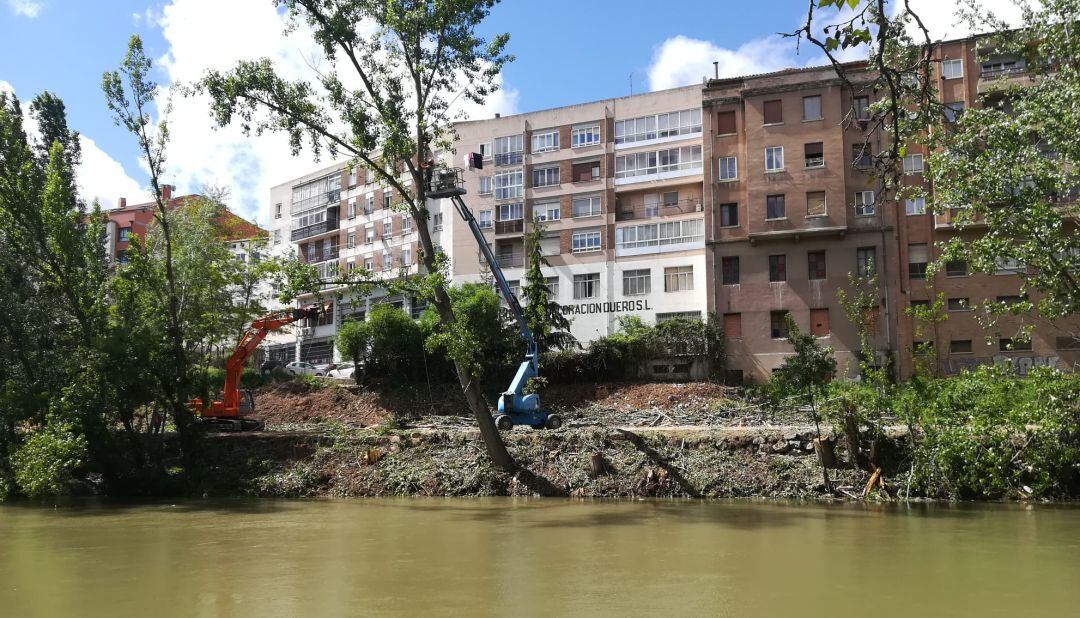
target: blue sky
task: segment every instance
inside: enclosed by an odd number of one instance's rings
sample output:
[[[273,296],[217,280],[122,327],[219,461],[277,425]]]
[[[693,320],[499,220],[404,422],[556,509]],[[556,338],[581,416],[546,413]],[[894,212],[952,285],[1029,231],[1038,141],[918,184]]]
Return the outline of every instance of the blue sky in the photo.
[[[288,70],[304,71],[304,41],[282,38],[280,22],[269,0],[0,0],[0,89],[6,84],[24,101],[43,90],[51,90],[66,101],[71,125],[89,140],[80,179],[85,197],[98,197],[108,207],[119,194],[133,200],[146,180],[132,139],[112,123],[100,90],[101,73],[117,66],[132,32],[141,35],[150,54],[159,61],[157,79],[165,85],[197,78],[207,67],[228,68],[237,58],[271,56]],[[531,110],[628,94],[633,80],[634,92],[698,82],[719,59],[724,73],[733,75],[819,61],[813,54],[795,55],[794,43],[774,36],[780,30],[793,30],[804,16],[806,0],[770,0],[758,3],[691,0],[667,2],[578,0],[503,0],[484,27],[485,33],[509,32],[515,61],[503,71],[503,92],[475,115]],[[231,205],[244,215],[266,222],[259,210],[269,198],[269,187],[311,170],[316,163],[305,155],[293,160],[281,140],[266,136],[248,140],[232,132],[212,131],[204,100],[175,99],[172,127],[176,139],[170,154],[170,179],[182,191],[196,191],[206,183],[231,188]],[[952,0],[925,3],[935,12]]]

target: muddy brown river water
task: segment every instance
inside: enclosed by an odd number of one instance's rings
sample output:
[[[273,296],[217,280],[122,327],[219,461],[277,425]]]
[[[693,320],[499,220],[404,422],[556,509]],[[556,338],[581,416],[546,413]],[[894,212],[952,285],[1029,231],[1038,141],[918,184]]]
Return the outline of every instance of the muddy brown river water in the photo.
[[[578,502],[500,498],[479,500],[437,499],[218,502],[210,501],[130,505],[87,503],[59,507],[0,506],[0,616],[172,617],[424,615],[581,616],[1080,616],[1080,506],[833,505],[760,502]]]

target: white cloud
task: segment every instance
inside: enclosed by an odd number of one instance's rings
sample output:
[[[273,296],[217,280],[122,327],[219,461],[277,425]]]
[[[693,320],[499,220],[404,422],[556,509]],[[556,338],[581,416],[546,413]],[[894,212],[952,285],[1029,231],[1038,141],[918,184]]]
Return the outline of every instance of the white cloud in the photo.
[[[91,138],[80,134],[82,161],[77,174],[77,181],[81,197],[89,203],[97,199],[103,209],[115,207],[117,198],[125,197],[130,205],[151,200],[150,193],[140,183],[129,176],[121,164],[106,153]]]
[[[965,37],[975,33],[971,25],[957,17],[957,9],[967,5],[959,0],[910,0],[911,9],[923,22],[927,27],[933,40],[945,40]],[[980,0],[979,5],[980,11],[993,14],[1013,26],[1021,25],[1021,11],[1014,0]],[[909,24],[909,31],[914,36],[922,37],[915,24]],[[893,4],[894,13],[899,10],[900,4]]]
[[[45,4],[40,0],[7,0],[8,6],[15,14],[32,19],[37,17]]]
[[[699,83],[703,77],[712,77],[714,73],[713,62],[719,62],[719,77],[728,77],[773,71],[792,66],[794,43],[777,35],[753,40],[733,50],[721,47],[711,42],[679,35],[668,39],[655,48],[652,62],[648,70],[649,85],[652,90],[657,90]]]
[[[116,206],[116,197],[126,197],[132,203],[149,200],[149,193],[139,183],[128,175],[121,164],[106,153],[88,136],[80,134],[80,142],[82,159],[76,173],[76,178],[80,197],[89,204],[97,198],[102,208],[112,208]],[[23,106],[23,124],[26,134],[37,140],[38,126],[36,120],[30,115],[28,106]],[[0,90],[14,95],[16,90],[7,82],[0,79]]]
[[[285,36],[286,18],[271,0],[171,0],[152,20],[159,26],[169,47],[159,64],[172,84],[188,84],[204,76],[207,69],[229,70],[240,60],[266,57],[272,60],[278,73],[287,79],[313,78],[311,63],[317,63],[322,56],[304,25]],[[168,119],[171,136],[168,152],[166,182],[176,183],[179,193],[195,192],[207,185],[226,187],[230,192],[229,205],[240,214],[267,224],[270,220],[269,192],[272,186],[333,163],[325,159],[317,163],[307,150],[293,158],[286,136],[275,133],[245,136],[236,125],[215,129],[209,114],[209,101],[203,96],[187,98],[176,96]],[[501,91],[481,107],[459,100],[459,110],[472,116],[516,112],[517,91]],[[348,87],[351,72],[345,71],[341,77]],[[332,69],[324,62],[314,67],[323,71]],[[144,13],[137,21],[145,23],[152,19]]]

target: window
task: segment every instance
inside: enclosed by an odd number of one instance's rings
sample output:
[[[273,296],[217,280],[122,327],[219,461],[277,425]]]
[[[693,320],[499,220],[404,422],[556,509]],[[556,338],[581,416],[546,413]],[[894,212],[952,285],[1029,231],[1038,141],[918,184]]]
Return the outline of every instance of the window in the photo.
[[[557,300],[559,296],[560,287],[558,275],[545,278],[545,284],[548,291],[549,299],[553,300]]]
[[[355,232],[349,232],[347,235],[347,248],[351,249],[356,247],[356,236]]]
[[[277,244],[281,242],[281,230],[279,229],[275,229],[273,235],[273,244]]]
[[[876,251],[875,247],[862,247],[857,249],[856,255],[857,259],[857,274],[861,277],[869,277],[876,274]]]
[[[808,265],[808,280],[823,280],[827,278],[826,251],[812,251],[807,253]]]
[[[641,270],[628,270],[623,272],[623,294],[626,296],[632,296],[645,295],[651,293],[651,271],[646,268]]]
[[[829,314],[829,310],[825,308],[810,309],[810,333],[816,337],[824,337],[830,335]]]
[[[492,176],[483,176],[479,178],[479,194],[484,195],[492,193]]]
[[[678,111],[616,121],[614,126],[615,134],[615,143],[619,144],[699,133],[702,129],[700,108]]]
[[[1027,270],[1026,263],[1020,260],[1012,258],[999,258],[995,259],[995,275],[1003,275],[1026,274]]]
[[[369,226],[365,228],[365,244],[372,244],[374,240],[375,236],[375,230],[373,226],[369,225]]]
[[[950,349],[949,347],[950,354],[972,354],[972,340],[959,340],[955,339],[950,341]]]
[[[480,228],[489,228],[493,226],[492,220],[492,216],[493,212],[490,210],[481,210],[479,213],[478,224]]]
[[[479,144],[479,152],[482,156],[483,160],[488,161],[492,159],[492,146],[490,142],[488,142]]]
[[[382,228],[383,232],[382,234],[384,238],[389,238],[392,234],[392,220],[388,215],[383,221]]]
[[[941,62],[942,70],[942,77],[945,79],[955,79],[963,77],[963,63],[961,59],[948,59]]]
[[[722,285],[738,285],[740,282],[740,270],[739,257],[735,256],[722,258]]]
[[[852,158],[853,164],[856,169],[867,169],[873,166],[873,162],[868,145],[864,143],[862,144],[852,144]]]
[[[599,289],[600,277],[599,273],[591,273],[587,274],[578,274],[573,276],[573,299],[589,299],[597,297]]]
[[[389,252],[382,254],[382,270],[387,271],[391,269],[392,265],[392,256]]]
[[[1009,305],[1014,305],[1022,302],[1026,302],[1028,299],[1027,295],[1004,295],[1002,296],[997,296],[996,299],[997,302],[1002,303]]]
[[[656,313],[656,323],[658,324],[667,321],[677,319],[695,320],[700,322],[701,318],[701,311],[682,311],[680,312],[674,312]]]
[[[523,219],[523,215],[524,205],[521,203],[512,203],[508,204],[502,204],[498,206],[497,217],[497,221],[515,221]]]
[[[543,187],[556,185],[560,184],[559,166],[538,168],[533,169],[533,187]]]
[[[522,189],[523,173],[521,169],[498,173],[494,177],[495,196],[496,200],[521,198],[522,194]]]
[[[967,261],[962,260],[951,260],[946,262],[946,277],[965,277],[969,274]]]
[[[782,254],[768,256],[769,266],[769,282],[782,282],[787,280],[786,267],[786,255]]]
[[[778,146],[774,147],[767,147],[765,150],[765,172],[773,172],[782,171],[784,168],[784,152],[782,146]]]
[[[412,230],[412,218],[408,215],[404,215],[401,219],[401,234],[409,234]]]
[[[702,151],[701,146],[686,146],[682,147],[617,156],[615,161],[616,165],[615,179],[685,170],[699,170],[702,166]]]
[[[738,206],[736,203],[720,204],[720,223],[721,227],[735,227],[739,225],[738,216]]]
[[[919,280],[926,278],[926,274],[927,264],[929,260],[929,250],[927,244],[908,244],[908,268],[909,278]]]
[[[275,203],[275,218],[277,219],[282,217],[282,205],[281,203],[277,203],[276,205]]]
[[[789,311],[784,310],[770,311],[770,322],[771,338],[776,339],[787,339],[789,331],[787,319]]]
[[[589,182],[600,178],[600,161],[597,160],[582,162],[572,163],[571,168],[572,182]]]
[[[803,121],[810,121],[822,119],[821,108],[821,97],[818,95],[803,97]]]
[[[532,152],[536,153],[559,150],[559,134],[557,130],[551,130],[540,133],[534,133],[532,136]]]
[[[392,194],[389,190],[385,190],[383,196],[383,205],[384,209],[392,209]]]
[[[124,227],[119,229],[119,233],[118,242],[128,242],[130,239],[132,228],[130,227]]]
[[[1055,342],[1055,349],[1063,351],[1076,350],[1080,350],[1080,337],[1072,336],[1062,336],[1060,337],[1056,337]]]
[[[519,134],[510,136],[497,138],[494,141],[494,155],[495,165],[511,165],[520,164],[523,158],[523,135]]]
[[[855,120],[866,121],[870,119],[869,104],[869,96],[859,96],[853,98],[853,109]]]
[[[958,297],[956,298],[949,298],[947,301],[947,310],[953,312],[970,311],[971,309],[969,298],[965,297]]]
[[[820,217],[826,215],[826,196],[825,192],[808,192],[806,195],[807,204],[806,217]]]
[[[677,267],[668,267],[664,269],[664,276],[665,292],[671,292],[688,291],[694,289],[693,270],[693,266],[681,266]]]
[[[368,257],[364,259],[364,269],[369,272],[372,272],[374,269],[374,261],[372,257]]]
[[[561,219],[561,208],[559,202],[544,202],[542,203],[537,203],[533,205],[533,215],[535,221],[555,221]]]
[[[1020,351],[1032,351],[1032,342],[1030,340],[1022,340],[1010,338],[999,338],[999,351],[1003,352]]]
[[[813,143],[808,143],[804,145],[805,164],[805,168],[816,168],[823,167],[825,164],[823,154],[823,142],[815,142]]]
[[[721,111],[717,113],[717,126],[716,135],[730,135],[736,133],[736,115],[735,111]]]
[[[924,170],[924,160],[922,154],[910,154],[903,157],[903,170],[905,174],[909,174],[922,173]]]
[[[433,224],[433,228],[436,232],[442,230],[443,226],[443,213],[435,213],[432,218]]]
[[[349,201],[347,205],[347,217],[350,219],[355,218],[357,210],[357,205],[359,201],[359,197],[355,200]]]
[[[737,157],[718,157],[718,181],[722,182],[733,181],[737,179]]]
[[[678,205],[679,199],[679,195],[677,191],[672,191],[668,192],[664,192],[662,196],[663,206],[666,207],[674,207]]]
[[[616,242],[619,249],[632,249],[646,247],[661,247],[695,242],[704,240],[704,221],[700,219],[692,219],[659,223],[620,227],[616,229]]]
[[[584,217],[597,216],[601,214],[601,197],[598,195],[591,196],[575,197],[572,201],[572,217]]]
[[[371,215],[374,210],[374,195],[368,195],[365,200],[364,215]]]
[[[574,127],[571,132],[572,148],[576,148],[598,144],[600,143],[600,132],[598,124],[584,126]]]
[[[907,215],[922,215],[926,213],[925,198],[920,196],[921,197],[914,197],[905,199],[905,211]]]
[[[726,338],[742,338],[741,319],[741,313],[725,313],[723,316],[723,333]]]
[[[767,197],[767,207],[766,220],[782,219],[786,218],[785,195],[772,195]]]
[[[593,231],[591,232],[574,233],[572,236],[572,253],[583,253],[601,251],[601,231]]]
[[[856,215],[865,216],[871,216],[875,214],[875,195],[873,191],[857,191],[855,194],[855,211]]]
[[[411,247],[404,247],[401,251],[401,256],[400,258],[402,266],[409,266],[412,262],[412,258]]]
[[[763,109],[763,121],[764,125],[779,124],[783,122],[782,105],[782,100],[769,100],[764,102]]]
[[[949,102],[945,104],[943,111],[946,120],[951,123],[956,121],[963,112],[965,108],[964,106],[964,102],[960,101],[961,102]]]

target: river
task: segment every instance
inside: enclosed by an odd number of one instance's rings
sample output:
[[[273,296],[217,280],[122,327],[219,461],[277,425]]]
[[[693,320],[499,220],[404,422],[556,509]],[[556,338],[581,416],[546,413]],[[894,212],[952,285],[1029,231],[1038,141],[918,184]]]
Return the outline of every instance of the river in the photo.
[[[164,504],[82,504],[59,508],[19,505],[0,506],[0,616],[77,616],[81,617],[443,615],[552,616],[556,615],[869,616],[1080,616],[1080,507],[1070,506],[980,505],[976,506],[809,504],[754,502],[588,502],[507,498],[475,500],[433,499],[306,501],[192,501]]]

